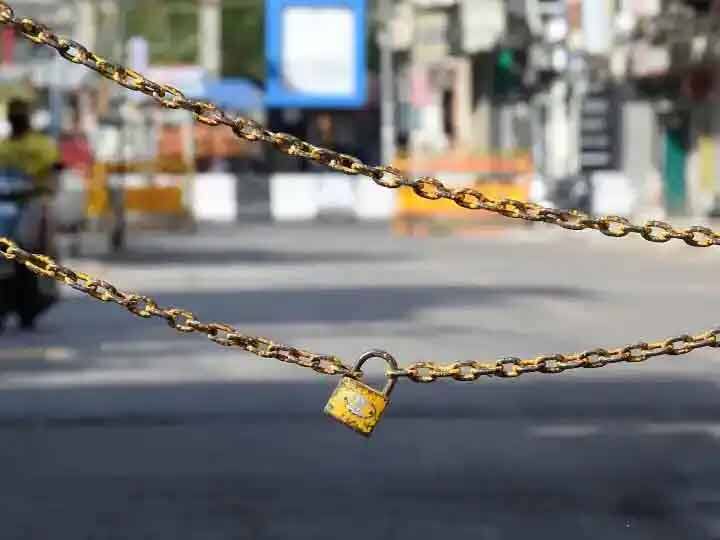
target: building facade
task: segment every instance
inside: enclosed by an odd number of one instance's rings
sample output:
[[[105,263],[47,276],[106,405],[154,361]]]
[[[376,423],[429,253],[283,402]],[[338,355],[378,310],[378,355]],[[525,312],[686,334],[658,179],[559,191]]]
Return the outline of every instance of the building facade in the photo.
[[[679,1],[645,0],[634,12],[636,19],[635,35],[632,40],[628,77],[632,82],[636,96],[641,96],[652,104],[654,127],[653,161],[661,182],[661,190],[664,206],[671,215],[716,216],[719,211],[720,184],[717,178],[720,171],[720,119],[717,112],[719,97],[718,77],[720,4],[713,0]]]

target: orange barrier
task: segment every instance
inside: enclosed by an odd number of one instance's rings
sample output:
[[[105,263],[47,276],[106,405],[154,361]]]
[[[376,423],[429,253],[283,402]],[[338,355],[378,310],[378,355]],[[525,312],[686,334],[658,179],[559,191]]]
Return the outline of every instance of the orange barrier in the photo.
[[[440,171],[447,174],[462,173],[476,174],[513,175],[521,175],[531,173],[534,169],[531,157],[527,154],[521,153],[514,155],[476,155],[459,152],[452,152],[436,156],[421,156],[403,157],[395,160],[394,165],[398,169],[418,174],[436,174]]]
[[[533,165],[528,155],[505,156],[493,155],[479,156],[462,154],[457,152],[439,156],[399,159],[394,163],[395,167],[409,173],[414,177],[427,176],[437,177],[449,187],[473,187],[494,200],[506,198],[524,201],[529,199],[530,181]],[[432,201],[419,197],[409,188],[400,188],[398,195],[393,229],[403,234],[423,234],[441,230],[445,232],[471,226],[476,228],[480,226],[488,230],[499,230],[508,225],[499,222],[496,215],[482,211],[471,212],[447,200]]]
[[[164,187],[150,186],[152,187],[132,188],[126,188],[125,193],[125,207],[127,211],[134,212],[152,214],[182,214],[183,210],[182,191],[180,187]]]
[[[465,209],[448,200],[433,201],[419,197],[409,188],[402,188],[398,195],[398,204],[396,216],[400,218],[407,217],[463,217],[467,219],[488,216],[483,212],[475,212],[473,217]],[[510,183],[492,182],[476,182],[473,186],[487,196],[493,198],[508,198],[518,200],[527,200],[529,193],[529,187],[527,182]]]
[[[155,185],[126,187],[124,193],[124,204],[127,211],[136,213],[170,215],[185,215],[187,211],[184,206],[182,185]],[[93,168],[93,173],[88,183],[87,214],[89,218],[100,218],[106,215],[110,210],[110,203],[108,189],[108,181],[110,174],[138,173],[153,171],[160,173],[165,171],[159,170],[150,163],[137,163],[128,165],[108,164],[96,164]],[[186,173],[187,169],[181,164],[177,164],[178,170],[171,173],[176,174],[182,174],[181,170]]]

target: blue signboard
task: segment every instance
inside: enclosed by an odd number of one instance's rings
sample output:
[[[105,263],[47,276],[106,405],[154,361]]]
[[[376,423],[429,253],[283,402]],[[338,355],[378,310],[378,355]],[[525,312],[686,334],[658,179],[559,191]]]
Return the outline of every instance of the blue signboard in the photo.
[[[272,108],[362,108],[367,100],[366,53],[366,0],[266,0],[266,48],[267,72],[266,105]]]

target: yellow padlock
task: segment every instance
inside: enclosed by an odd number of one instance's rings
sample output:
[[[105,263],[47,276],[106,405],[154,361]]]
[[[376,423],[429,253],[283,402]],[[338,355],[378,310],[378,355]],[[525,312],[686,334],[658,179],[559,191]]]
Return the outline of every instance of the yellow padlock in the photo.
[[[382,358],[391,368],[388,377],[388,382],[383,391],[379,391],[354,378],[347,376],[343,377],[340,383],[331,396],[325,408],[325,413],[364,436],[370,436],[381,418],[389,403],[389,398],[397,382],[397,378],[394,374],[398,369],[398,365],[395,359],[387,352],[374,350],[364,354],[355,365],[354,371],[358,372],[367,361],[374,358]]]

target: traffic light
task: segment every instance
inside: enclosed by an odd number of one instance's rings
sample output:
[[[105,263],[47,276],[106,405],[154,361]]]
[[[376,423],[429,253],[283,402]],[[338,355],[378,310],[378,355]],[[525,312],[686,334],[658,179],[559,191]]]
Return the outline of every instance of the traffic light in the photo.
[[[517,51],[509,48],[502,48],[496,53],[495,67],[494,92],[496,96],[505,96],[519,92],[521,88],[523,69],[520,56]]]

